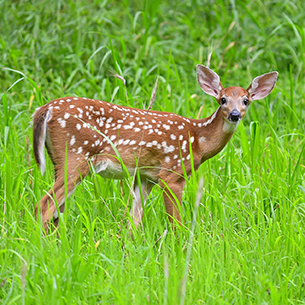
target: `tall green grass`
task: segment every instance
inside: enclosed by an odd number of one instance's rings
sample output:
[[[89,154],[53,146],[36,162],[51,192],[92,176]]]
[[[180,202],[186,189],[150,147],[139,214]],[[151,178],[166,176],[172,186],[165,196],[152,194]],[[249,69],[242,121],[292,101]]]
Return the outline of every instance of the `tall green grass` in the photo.
[[[0,1],[0,80],[1,96],[0,143],[0,304],[294,304],[304,304],[305,262],[305,178],[304,141],[305,129],[305,30],[303,1],[167,1],[48,1]],[[89,97],[140,108],[148,106],[153,86],[159,76],[157,97],[152,109],[174,112],[192,118],[209,116],[218,107],[213,99],[203,95],[196,81],[195,64],[208,64],[221,76],[223,86],[238,85],[247,87],[255,76],[274,70],[280,72],[277,86],[267,99],[254,102],[229,144],[221,153],[201,166],[196,175],[189,179],[183,195],[183,227],[174,232],[167,220],[160,189],[154,188],[144,212],[143,225],[131,240],[127,228],[128,216],[124,217],[131,181],[120,182],[103,179],[96,175],[86,178],[67,202],[66,214],[58,230],[45,237],[33,217],[35,203],[51,188],[54,179],[52,165],[48,159],[46,173],[42,177],[34,161],[32,150],[32,114],[36,108],[57,97],[72,95]],[[202,195],[194,229],[193,242],[189,243],[197,191]],[[127,79],[127,87],[118,79],[111,77],[114,72]],[[203,177],[203,187],[198,189],[198,182]],[[187,279],[184,298],[184,279]]]

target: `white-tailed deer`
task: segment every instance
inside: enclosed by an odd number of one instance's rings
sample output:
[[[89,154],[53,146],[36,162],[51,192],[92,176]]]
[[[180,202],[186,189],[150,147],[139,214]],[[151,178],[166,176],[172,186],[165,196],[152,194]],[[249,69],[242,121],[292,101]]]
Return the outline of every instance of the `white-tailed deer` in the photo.
[[[50,220],[58,218],[54,197],[56,198],[60,212],[64,212],[65,202],[65,189],[64,180],[65,164],[67,164],[68,182],[67,180],[68,196],[72,194],[76,187],[92,168],[104,178],[120,179],[124,177],[121,160],[131,175],[138,169],[141,179],[141,186],[136,178],[133,205],[131,213],[136,228],[142,222],[143,208],[154,184],[159,183],[162,189],[165,205],[170,221],[174,220],[181,224],[181,217],[179,212],[185,180],[183,165],[187,176],[192,172],[191,157],[196,171],[203,162],[219,153],[229,141],[252,101],[264,98],[273,90],[278,76],[278,72],[272,72],[256,77],[246,90],[240,87],[233,87],[223,88],[218,75],[210,69],[202,65],[197,65],[197,77],[200,87],[205,93],[215,97],[220,106],[210,117],[197,120],[166,112],[141,110],[117,105],[101,101],[84,98],[68,97],[56,99],[37,109],[34,115],[34,131],[33,142],[35,158],[43,175],[45,168],[44,146],[46,146],[49,155],[55,167],[55,183],[49,192],[36,205],[35,214],[36,220],[39,212],[42,213],[42,219],[46,232]],[[142,189],[142,203],[140,188]]]

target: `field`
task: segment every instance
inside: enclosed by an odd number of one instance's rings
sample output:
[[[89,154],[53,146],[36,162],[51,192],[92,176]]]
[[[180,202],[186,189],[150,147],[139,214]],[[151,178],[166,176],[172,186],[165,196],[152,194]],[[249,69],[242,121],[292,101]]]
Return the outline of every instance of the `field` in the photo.
[[[273,1],[212,0],[172,1],[106,1],[56,0],[10,1],[0,0],[1,15],[0,22],[0,145],[0,304],[274,304],[305,304],[305,14],[305,2],[301,0]],[[265,99],[253,102],[230,142],[221,153],[204,163],[189,180],[183,194],[183,225],[175,234],[167,218],[160,188],[155,186],[144,211],[143,227],[131,239],[127,228],[129,216],[123,214],[129,207],[131,176],[122,182],[109,180],[93,175],[85,179],[68,201],[59,228],[44,236],[34,218],[34,206],[54,182],[53,165],[48,157],[46,173],[42,176],[34,160],[32,145],[32,116],[36,108],[55,98],[66,96],[84,96],[139,108],[147,108],[157,76],[159,80],[153,110],[167,111],[193,118],[210,116],[218,108],[215,99],[203,94],[196,80],[195,66],[199,63],[206,65],[218,73],[224,86],[238,85],[247,88],[255,76],[275,70],[280,74],[274,91]],[[195,206],[197,193],[202,195],[197,212]],[[127,86],[119,79],[112,76],[116,73],[126,79]]]

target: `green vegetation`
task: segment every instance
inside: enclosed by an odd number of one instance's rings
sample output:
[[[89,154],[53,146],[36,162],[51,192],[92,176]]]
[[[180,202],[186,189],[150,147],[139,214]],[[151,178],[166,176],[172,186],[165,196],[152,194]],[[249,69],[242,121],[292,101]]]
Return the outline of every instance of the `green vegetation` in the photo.
[[[187,259],[187,251],[191,249],[184,304],[305,304],[305,152],[305,2],[301,0],[273,1],[214,0],[172,1],[106,1],[59,0],[14,1],[0,0],[1,15],[0,22],[0,116],[0,304],[180,304]],[[123,217],[129,195],[128,181],[109,181],[95,175],[85,179],[68,201],[64,218],[59,229],[48,236],[43,236],[33,217],[35,204],[53,184],[53,169],[49,158],[46,173],[42,177],[34,161],[32,149],[32,114],[36,108],[57,97],[73,95],[99,99],[140,108],[147,107],[157,75],[159,79],[156,101],[152,109],[174,112],[187,117],[207,117],[218,107],[215,100],[203,94],[196,81],[195,66],[199,63],[206,64],[210,55],[210,68],[220,75],[224,86],[237,85],[247,87],[255,76],[274,70],[280,72],[277,86],[267,99],[254,102],[229,144],[220,154],[203,164],[186,185],[183,200],[183,217],[185,226],[174,233],[167,219],[160,189],[155,187],[145,210],[143,227],[131,240],[127,228],[128,217]],[[198,210],[192,246],[188,245],[199,178],[204,177],[201,202]],[[127,90],[121,81],[111,76],[115,72],[127,79]]]

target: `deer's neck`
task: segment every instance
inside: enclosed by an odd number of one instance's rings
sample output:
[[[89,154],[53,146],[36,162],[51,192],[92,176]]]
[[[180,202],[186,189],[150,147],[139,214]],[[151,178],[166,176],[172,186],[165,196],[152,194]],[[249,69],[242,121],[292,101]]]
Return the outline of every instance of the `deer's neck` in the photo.
[[[224,118],[222,113],[220,107],[209,117],[201,120],[197,120],[197,122],[201,123],[202,127],[198,129],[197,134],[198,139],[201,163],[214,156],[220,152],[225,146],[231,138],[239,123],[232,123],[228,121]]]

